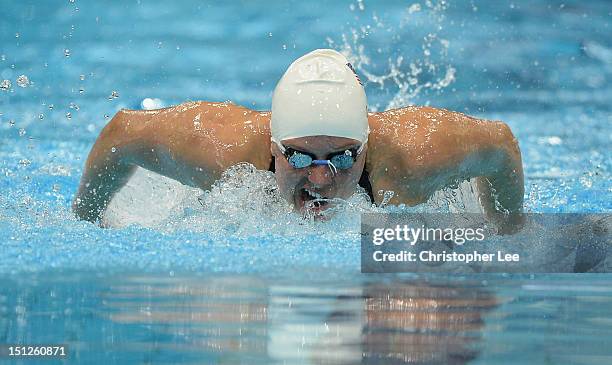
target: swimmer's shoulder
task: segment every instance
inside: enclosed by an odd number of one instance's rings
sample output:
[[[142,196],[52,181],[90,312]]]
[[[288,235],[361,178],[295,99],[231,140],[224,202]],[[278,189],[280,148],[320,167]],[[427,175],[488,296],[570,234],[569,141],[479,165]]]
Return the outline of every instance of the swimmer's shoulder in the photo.
[[[114,139],[138,140],[140,145],[147,146],[156,150],[161,147],[168,151],[167,155],[178,160],[188,161],[188,166],[204,166],[210,170],[226,168],[240,162],[249,162],[261,170],[269,167],[271,158],[270,147],[269,112],[261,112],[228,102],[194,101],[152,111],[123,109],[105,129],[114,132]]]
[[[436,125],[445,124],[471,122],[484,122],[486,121],[462,113],[441,108],[437,108],[429,106],[408,106],[404,107],[391,109],[381,112],[369,112],[368,117],[371,130],[377,133],[389,134],[398,129],[405,131],[410,129],[421,128],[430,128]]]
[[[218,131],[226,129],[232,130],[237,132],[241,129],[251,130],[261,134],[269,134],[270,112],[253,110],[230,101],[220,102],[198,101],[188,101],[180,104],[163,108],[147,110],[121,109],[113,119],[117,119],[122,124],[133,124],[134,129],[148,126],[158,128],[176,128],[192,131],[205,131],[213,129]]]

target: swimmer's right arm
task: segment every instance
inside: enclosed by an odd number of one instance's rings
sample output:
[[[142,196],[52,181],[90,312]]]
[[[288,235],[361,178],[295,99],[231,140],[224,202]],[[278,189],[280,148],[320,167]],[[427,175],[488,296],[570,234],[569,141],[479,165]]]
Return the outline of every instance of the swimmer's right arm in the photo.
[[[105,127],[98,137],[88,156],[77,193],[72,206],[74,212],[79,219],[96,222],[100,219],[110,201],[116,192],[120,190],[127,182],[137,166],[133,161],[143,151],[136,146],[145,144],[141,134],[136,132],[129,123],[142,123],[151,115],[141,114],[135,114],[128,120],[128,112],[119,111]]]
[[[79,219],[95,222],[100,220],[112,198],[127,182],[137,166],[147,169],[176,180],[186,185],[207,189],[218,179],[226,168],[240,162],[248,162],[260,169],[268,169],[271,160],[269,136],[269,113],[255,111],[229,103],[210,103],[200,102],[185,104],[170,108],[153,111],[135,111],[123,110],[117,113],[99,135],[87,159],[78,191],[73,202],[73,210]]]

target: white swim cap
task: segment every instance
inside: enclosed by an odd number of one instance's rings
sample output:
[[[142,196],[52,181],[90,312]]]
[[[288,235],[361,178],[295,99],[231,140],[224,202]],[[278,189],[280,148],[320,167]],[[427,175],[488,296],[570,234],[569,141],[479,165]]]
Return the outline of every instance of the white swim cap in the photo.
[[[279,142],[287,139],[320,135],[350,138],[360,141],[365,145],[369,132],[366,95],[363,86],[346,58],[337,51],[329,49],[318,49],[303,56],[292,63],[276,86],[272,101],[271,132],[273,142],[283,149]]]

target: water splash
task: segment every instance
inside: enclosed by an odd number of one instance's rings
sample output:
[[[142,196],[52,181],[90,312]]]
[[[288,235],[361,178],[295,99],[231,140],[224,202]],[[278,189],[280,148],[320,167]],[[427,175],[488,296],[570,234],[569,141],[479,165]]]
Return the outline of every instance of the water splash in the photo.
[[[438,212],[459,211],[457,207],[449,207],[450,203],[466,208],[461,201],[469,192],[469,188],[459,195],[455,193],[452,200],[442,192],[437,201],[434,197],[427,203],[415,207],[382,205],[378,207],[373,205],[364,189],[359,187],[349,199],[330,199],[331,207],[323,212],[321,219],[315,219],[313,214],[295,212],[292,204],[284,200],[279,193],[273,172],[259,170],[247,163],[242,163],[229,168],[217,182],[207,191],[185,186],[175,181],[140,168],[110,204],[103,220],[103,225],[111,227],[123,227],[131,225],[140,225],[168,232],[182,231],[200,232],[217,239],[233,237],[250,239],[275,236],[301,241],[313,236],[318,236],[333,241],[350,239],[357,242],[360,229],[360,214],[378,212]],[[392,198],[394,192],[386,191],[384,195],[387,201]]]
[[[118,98],[119,97],[119,93],[117,91],[113,90],[110,95],[109,94],[108,100],[113,100]]]
[[[164,107],[165,107],[165,102],[158,98],[144,98],[141,102],[140,104],[140,108],[145,110],[149,110],[160,109]]]
[[[0,90],[5,91],[6,91],[10,90],[11,86],[12,86],[10,81],[11,80],[5,79],[1,81],[0,82]]]
[[[409,6],[399,24],[390,24],[376,14],[366,12],[362,1],[359,2],[359,12],[353,5],[351,9],[355,14],[355,23],[351,24],[347,33],[342,34],[340,42],[331,38],[327,39],[329,46],[340,50],[366,80],[366,86],[375,85],[380,89],[393,95],[390,100],[386,100],[385,110],[410,105],[412,105],[418,96],[429,91],[438,91],[447,87],[455,80],[455,68],[448,62],[448,49],[451,43],[440,35],[443,25],[448,4],[445,0],[428,1],[423,4],[416,3]],[[414,42],[420,42],[421,54],[414,54],[415,47],[406,48],[407,44],[420,44]],[[386,64],[376,64],[371,59],[387,59]],[[379,110],[380,102],[369,108],[374,111]],[[375,58],[370,55],[376,53]]]
[[[185,186],[175,181],[144,170],[138,170],[127,185],[112,201],[104,218],[104,225],[118,227],[136,224],[167,231],[185,230],[206,233],[212,237],[227,236],[252,238],[262,236],[278,235],[284,237],[302,238],[309,235],[356,235],[359,231],[359,213],[378,210],[370,202],[365,191],[361,188],[348,200],[334,199],[333,205],[325,214],[324,221],[315,220],[312,215],[295,212],[292,205],[283,199],[279,193],[273,173],[268,171],[262,171],[247,163],[242,163],[229,168],[217,182],[207,191]]]
[[[28,77],[25,75],[21,75],[17,78],[16,82],[19,87],[24,88],[28,87],[30,85],[30,81]]]

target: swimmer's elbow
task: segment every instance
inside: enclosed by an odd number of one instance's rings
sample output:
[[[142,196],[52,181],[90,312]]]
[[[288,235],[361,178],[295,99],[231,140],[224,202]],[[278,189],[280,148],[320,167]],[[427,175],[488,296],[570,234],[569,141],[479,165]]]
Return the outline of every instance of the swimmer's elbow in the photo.
[[[126,130],[127,122],[127,114],[125,108],[117,112],[113,117],[109,123],[104,127],[100,135],[109,138],[118,136]]]
[[[137,126],[139,121],[130,111],[131,110],[123,109],[116,113],[109,123],[104,127],[99,136],[97,143],[99,142],[102,146],[110,146],[119,149],[141,142],[143,140],[145,130]]]
[[[495,149],[502,149],[505,153],[511,155],[515,160],[516,158],[520,159],[520,151],[518,141],[511,129],[505,122],[499,121],[493,121],[493,130],[489,139],[489,143],[494,145]]]

